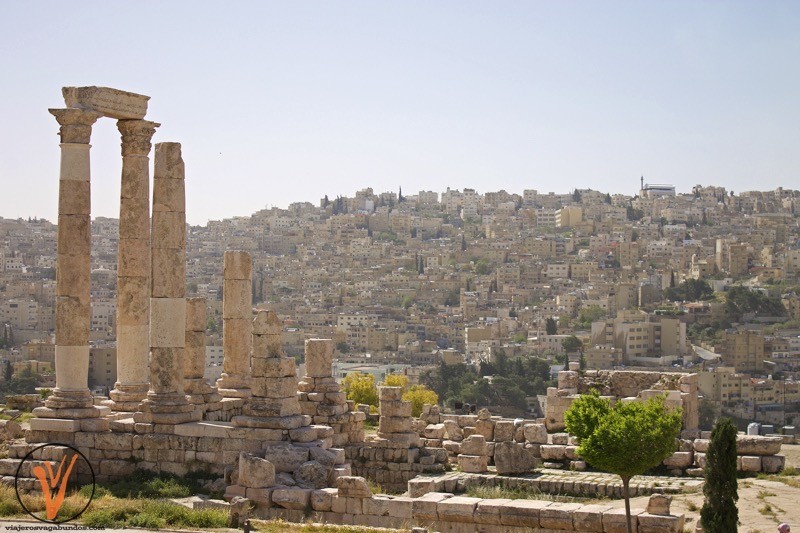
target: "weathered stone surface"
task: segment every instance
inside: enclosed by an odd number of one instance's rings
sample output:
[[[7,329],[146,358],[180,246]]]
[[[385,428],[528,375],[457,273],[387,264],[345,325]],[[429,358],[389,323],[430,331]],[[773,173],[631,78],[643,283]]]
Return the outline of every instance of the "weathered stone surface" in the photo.
[[[331,376],[332,369],[333,345],[333,341],[329,339],[309,339],[305,341],[306,373],[307,377],[322,378]]]
[[[655,515],[669,515],[672,498],[672,496],[665,494],[652,494],[649,498],[647,508],[647,513]]]
[[[316,461],[307,461],[300,466],[294,473],[294,478],[298,486],[303,488],[320,489],[325,487],[331,470],[331,466],[326,466]]]
[[[87,110],[92,110],[105,116],[118,119],[142,119],[146,115],[149,96],[142,95],[116,89],[104,87],[90,86],[86,87],[65,87],[61,89],[66,105],[70,108],[77,108]]]
[[[573,527],[575,531],[590,532],[603,532],[602,513],[609,511],[611,507],[607,505],[597,504],[591,505],[584,505],[572,512],[573,520]]]
[[[324,512],[331,511],[333,497],[338,494],[338,490],[331,488],[325,488],[312,491],[310,495],[310,504],[313,510],[320,512]]]
[[[275,483],[275,469],[273,465],[270,461],[263,459],[246,452],[241,452],[239,456],[239,471],[238,484],[245,487],[252,488],[264,488],[273,486]]]
[[[530,472],[533,467],[533,454],[521,444],[510,442],[501,442],[495,444],[494,451],[494,461],[498,474],[522,474]]]
[[[668,458],[664,459],[663,464],[669,467],[674,468],[687,468],[692,465],[694,460],[694,456],[693,452],[676,452]]]
[[[272,500],[274,504],[287,509],[305,510],[309,505],[312,491],[310,489],[290,487],[292,488],[277,488],[272,491]]]
[[[486,440],[484,436],[475,434],[464,439],[461,444],[460,453],[466,455],[478,456],[487,455]]]
[[[766,473],[777,473],[783,470],[785,465],[785,456],[781,455],[773,455],[769,456],[762,456],[762,470]]]
[[[510,420],[498,420],[494,426],[494,442],[505,442],[512,441],[514,434],[514,422]]]
[[[762,456],[753,456],[741,455],[741,470],[744,472],[760,472],[762,465]]]
[[[445,433],[448,439],[455,441],[461,441],[463,438],[463,433],[458,423],[452,420],[446,420],[443,422],[445,429]]]
[[[526,527],[535,529],[539,527],[539,518],[541,510],[550,505],[550,502],[538,500],[512,500],[500,507],[500,519],[502,525]]]
[[[293,472],[309,459],[309,452],[307,448],[302,448],[293,446],[288,444],[277,444],[265,446],[263,450],[266,459],[274,465],[276,472]]]
[[[339,489],[339,496],[343,497],[360,498],[368,498],[372,496],[372,493],[366,481],[363,477],[355,476],[342,476],[336,479],[336,488]]]
[[[772,437],[768,437],[741,435],[737,435],[737,454],[740,455],[762,456],[767,455],[774,455],[780,453],[783,440],[780,436]]]
[[[459,454],[457,458],[459,468],[462,472],[469,473],[482,473],[488,471],[488,457],[485,455],[469,455]]]
[[[647,513],[642,513],[637,516],[639,531],[645,531],[655,533],[670,533],[684,531],[684,515],[673,516],[669,515],[658,515]]]
[[[546,461],[563,461],[566,457],[566,446],[562,445],[546,445],[544,444],[540,446],[540,450],[541,458]]]
[[[525,441],[532,443],[547,444],[548,440],[548,436],[546,426],[543,424],[524,424],[523,430]]]
[[[461,496],[454,497],[445,499],[437,504],[437,512],[439,520],[453,522],[460,522],[473,523],[475,510],[478,503],[483,500],[479,498]]]
[[[443,424],[428,424],[423,432],[423,436],[428,439],[438,439],[440,440],[444,438],[445,430]]]
[[[546,507],[541,509],[539,513],[539,523],[541,528],[557,530],[573,530],[573,512],[581,508],[581,504],[562,502],[554,502]]]

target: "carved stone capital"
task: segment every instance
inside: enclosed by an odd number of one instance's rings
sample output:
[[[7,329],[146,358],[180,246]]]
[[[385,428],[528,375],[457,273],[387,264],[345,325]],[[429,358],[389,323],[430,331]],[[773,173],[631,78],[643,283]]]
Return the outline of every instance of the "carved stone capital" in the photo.
[[[147,156],[150,152],[152,146],[151,141],[156,129],[161,124],[150,121],[133,119],[135,120],[118,120],[117,125],[122,137],[122,156],[135,155]]]
[[[103,115],[95,111],[71,108],[65,109],[49,109],[49,112],[54,115],[61,127],[59,134],[63,143],[88,144],[90,141],[92,125]]]

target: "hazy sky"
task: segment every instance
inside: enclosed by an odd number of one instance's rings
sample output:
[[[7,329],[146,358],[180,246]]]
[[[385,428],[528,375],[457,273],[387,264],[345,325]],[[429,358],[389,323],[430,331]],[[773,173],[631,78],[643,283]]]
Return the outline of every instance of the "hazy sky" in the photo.
[[[696,183],[724,185],[735,191],[800,186],[800,2],[549,1],[502,2],[432,1],[223,2],[175,1],[24,2],[0,0],[0,217],[56,217],[59,158],[57,123],[46,109],[64,106],[60,88],[67,85],[105,85],[152,96],[147,118],[162,123],[153,141],[181,141],[187,172],[187,218],[194,224],[305,200],[317,203],[321,196],[350,195],[364,187],[405,192],[471,187],[481,192],[503,189],[566,192],[576,187],[635,194],[640,174],[651,183],[672,183],[683,193]],[[119,135],[113,120],[104,118],[95,126],[92,141],[93,216],[118,216],[120,172]]]

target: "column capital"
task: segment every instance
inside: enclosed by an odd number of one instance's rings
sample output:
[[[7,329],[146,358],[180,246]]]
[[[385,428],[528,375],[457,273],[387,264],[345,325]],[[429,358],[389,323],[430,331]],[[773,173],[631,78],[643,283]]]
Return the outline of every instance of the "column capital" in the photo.
[[[95,111],[75,108],[67,108],[65,109],[49,109],[49,112],[54,115],[61,127],[59,133],[62,143],[89,144],[92,125],[103,115]]]
[[[117,121],[117,126],[122,136],[122,156],[137,155],[144,156],[148,156],[152,147],[151,140],[156,128],[161,124],[152,121],[132,119],[122,119]]]

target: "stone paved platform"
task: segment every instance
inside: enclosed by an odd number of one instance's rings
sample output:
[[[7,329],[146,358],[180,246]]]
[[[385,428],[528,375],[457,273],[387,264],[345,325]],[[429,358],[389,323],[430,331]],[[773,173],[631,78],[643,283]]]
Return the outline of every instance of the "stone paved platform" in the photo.
[[[507,476],[490,473],[480,474],[453,472],[438,476],[420,476],[409,481],[409,496],[418,497],[429,492],[448,492],[463,493],[473,486],[491,486],[568,496],[622,498],[622,483],[619,476],[600,472],[580,472],[544,469],[526,476]],[[702,489],[703,479],[661,476],[635,476],[630,483],[630,497],[641,496],[656,493],[668,494],[697,492]]]

